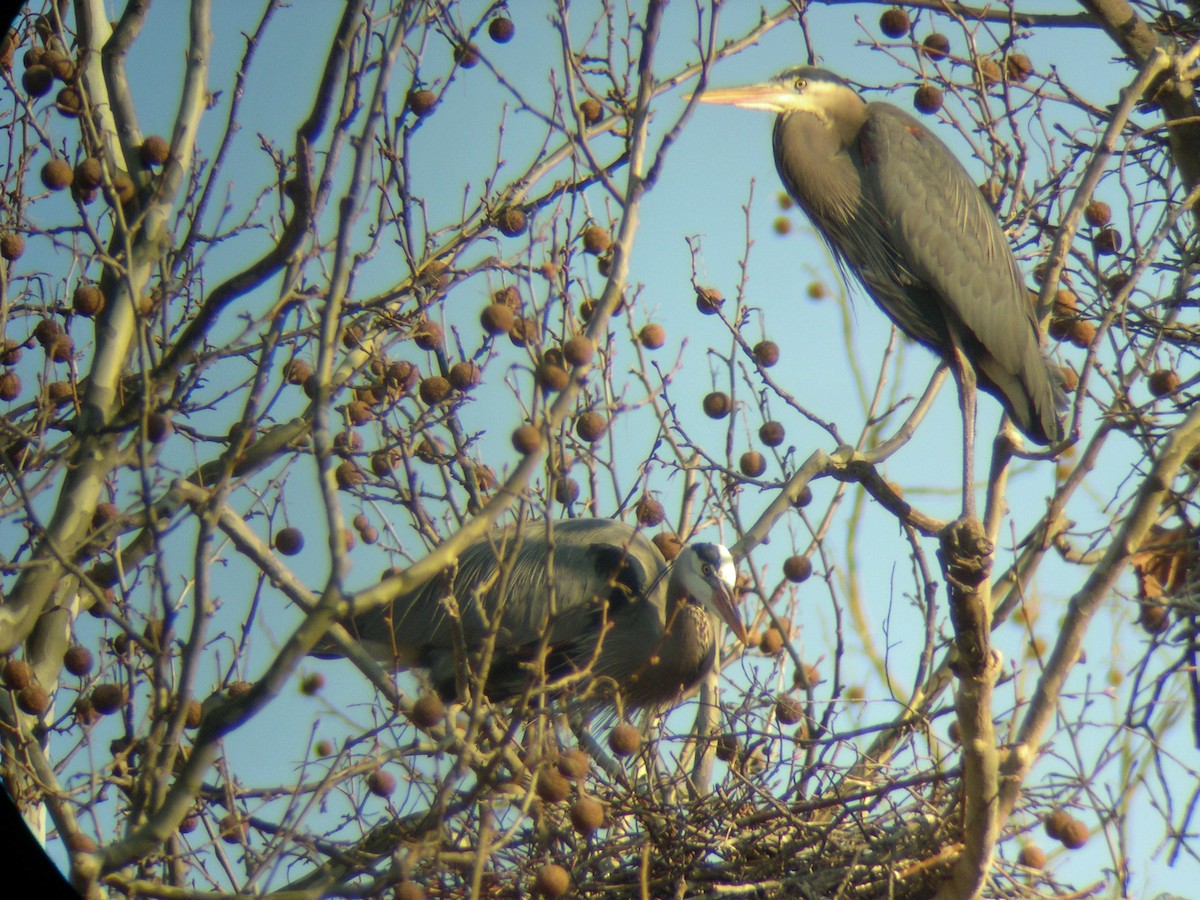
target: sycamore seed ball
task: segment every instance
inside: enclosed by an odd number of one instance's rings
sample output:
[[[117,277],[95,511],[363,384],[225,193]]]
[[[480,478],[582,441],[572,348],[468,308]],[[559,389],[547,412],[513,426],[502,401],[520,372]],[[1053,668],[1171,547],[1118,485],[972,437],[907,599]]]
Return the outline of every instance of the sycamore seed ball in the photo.
[[[910,19],[904,8],[894,7],[884,11],[880,18],[880,28],[884,35],[891,38],[900,38],[906,35],[910,26]]]
[[[438,695],[433,693],[422,694],[414,704],[410,718],[414,723],[423,728],[433,727],[442,721],[445,711],[444,703]]]
[[[618,756],[630,756],[640,748],[641,737],[636,727],[629,722],[621,722],[615,726],[610,733],[609,738],[610,749]]]
[[[535,876],[534,889],[535,893],[545,898],[557,898],[565,896],[570,888],[570,877],[568,871],[562,866],[552,863],[547,863],[540,868]]]

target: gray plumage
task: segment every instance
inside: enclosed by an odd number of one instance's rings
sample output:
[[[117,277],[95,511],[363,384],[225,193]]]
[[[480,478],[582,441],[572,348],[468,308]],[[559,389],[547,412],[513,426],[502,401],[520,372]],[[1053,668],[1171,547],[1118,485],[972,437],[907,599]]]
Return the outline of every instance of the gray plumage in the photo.
[[[656,546],[636,529],[615,520],[579,519],[553,523],[526,523],[518,545],[514,528],[505,529],[471,545],[461,554],[453,579],[438,578],[380,608],[344,624],[374,656],[399,668],[424,667],[438,690],[449,697],[458,694],[454,623],[446,610],[458,607],[463,645],[475,666],[491,620],[498,618],[499,626],[485,688],[490,697],[503,698],[519,695],[527,685],[556,680],[586,672],[571,685],[574,693],[609,700],[615,685],[625,704],[636,706],[669,702],[696,684],[714,665],[717,641],[713,612],[723,616],[744,640],[745,633],[733,605],[733,561],[727,549],[715,544],[690,544],[670,567]]]
[[[826,71],[807,67],[789,70],[766,84],[707,92],[702,100],[777,112],[772,141],[777,168],[787,190],[813,221],[844,268],[856,275],[879,306],[904,333],[950,361],[955,343],[973,368],[980,387],[999,399],[1020,431],[1042,446],[1062,439],[1060,377],[1042,353],[1034,307],[1015,259],[991,208],[956,156],[922,122],[888,103],[865,103],[843,80]]]

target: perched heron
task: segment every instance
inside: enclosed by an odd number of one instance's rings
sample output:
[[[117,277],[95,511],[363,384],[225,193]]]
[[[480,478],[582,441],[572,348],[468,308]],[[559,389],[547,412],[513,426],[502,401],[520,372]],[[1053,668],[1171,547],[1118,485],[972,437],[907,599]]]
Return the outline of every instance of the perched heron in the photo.
[[[609,699],[614,688],[627,706],[650,706],[668,703],[699,682],[716,662],[718,615],[744,643],[747,635],[736,606],[734,561],[725,546],[709,543],[689,543],[669,565],[657,547],[637,529],[612,519],[578,519],[525,525],[518,542],[515,528],[502,529],[471,545],[461,554],[453,581],[438,578],[376,610],[354,618],[345,625],[373,655],[397,668],[426,668],[437,690],[448,698],[456,695],[455,625],[447,610],[457,606],[464,649],[474,657],[499,619],[485,690],[494,699],[519,695],[526,686],[579,675],[588,683],[578,684],[575,692],[586,695],[594,684],[601,699]],[[331,656],[323,647],[317,655]]]
[[[972,512],[971,494],[976,382],[1000,401],[1019,430],[1036,443],[1046,446],[1062,440],[1059,377],[1042,353],[1034,307],[1009,244],[983,194],[948,147],[914,117],[887,103],[864,101],[843,79],[821,69],[802,66],[758,85],[705,91],[700,100],[778,113],[772,138],[777,170],[790,195],[805,211],[843,266],[854,273],[875,301],[901,331],[947,360],[959,386],[964,423],[964,501]]]

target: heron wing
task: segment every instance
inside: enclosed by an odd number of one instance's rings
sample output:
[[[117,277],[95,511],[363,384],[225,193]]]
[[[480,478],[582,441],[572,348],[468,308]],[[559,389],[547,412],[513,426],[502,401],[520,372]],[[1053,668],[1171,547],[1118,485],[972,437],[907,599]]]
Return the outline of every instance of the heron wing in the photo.
[[[492,625],[497,624],[497,660],[503,667],[506,655],[513,664],[537,651],[544,639],[560,656],[549,664],[571,665],[593,654],[609,623],[636,614],[640,620],[652,609],[652,619],[663,620],[665,560],[651,542],[630,526],[611,520],[583,519],[546,524],[527,523],[518,538],[515,528],[503,529],[468,547],[460,557],[452,585],[446,578],[434,579],[414,591],[397,597],[390,605],[355,618],[349,627],[381,658],[394,660],[403,666],[419,664],[437,668],[437,657],[450,655],[454,644],[455,614],[460,622],[465,646],[470,650],[482,643]]]
[[[1037,321],[1021,273],[997,219],[969,174],[948,147],[917,119],[889,104],[871,103],[860,137],[865,201],[878,209],[892,242],[906,266],[926,288],[974,364],[982,385],[999,394],[1023,431],[1044,443],[1059,433],[1055,388],[1040,348]]]

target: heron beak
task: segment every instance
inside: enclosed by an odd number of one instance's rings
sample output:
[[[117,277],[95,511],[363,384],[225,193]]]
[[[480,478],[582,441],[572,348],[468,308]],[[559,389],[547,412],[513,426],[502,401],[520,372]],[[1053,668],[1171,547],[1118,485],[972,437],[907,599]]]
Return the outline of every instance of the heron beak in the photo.
[[[744,108],[779,113],[786,112],[796,107],[797,97],[795,91],[784,85],[772,81],[753,85],[737,87],[706,89],[698,98],[700,102],[713,104],[732,105]]]
[[[737,607],[736,600],[733,590],[726,584],[714,579],[712,586],[712,603],[717,612],[731,629],[741,643],[748,644],[748,634]]]

